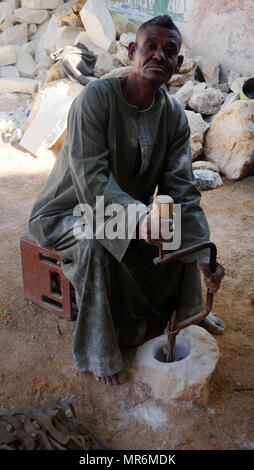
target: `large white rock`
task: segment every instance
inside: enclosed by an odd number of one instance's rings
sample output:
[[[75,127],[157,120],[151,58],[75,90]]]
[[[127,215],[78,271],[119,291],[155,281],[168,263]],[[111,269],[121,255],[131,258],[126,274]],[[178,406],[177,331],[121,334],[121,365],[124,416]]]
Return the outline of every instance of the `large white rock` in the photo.
[[[15,50],[17,57],[17,67],[21,76],[29,78],[33,78],[35,74],[36,67],[36,63],[29,53],[29,52],[25,51],[21,46],[15,46]]]
[[[15,48],[12,46],[7,45],[5,46],[0,46],[0,66],[15,64],[17,60],[16,55]]]
[[[220,90],[213,88],[206,88],[203,92],[197,93],[193,93],[193,94],[188,103],[189,107],[198,113],[205,115],[211,115],[215,114],[220,110],[221,106],[225,100],[225,96]]]
[[[223,182],[218,172],[213,171],[205,169],[194,169],[193,173],[196,179],[196,186],[199,191],[209,190],[214,189],[223,185]]]
[[[44,49],[50,53],[54,52],[58,49],[63,47],[66,45],[74,45],[77,37],[81,33],[81,28],[72,28],[65,26],[61,26],[61,22],[54,14],[49,22],[46,30],[42,36],[40,40],[39,47]]]
[[[0,76],[3,77],[19,77],[19,72],[17,67],[16,66],[8,65],[6,66],[0,67]]]
[[[27,52],[34,58],[35,54],[35,52],[38,46],[39,40],[34,40],[27,42],[23,44],[22,43],[22,48]]]
[[[198,64],[206,83],[211,86],[214,86],[219,84],[219,71],[220,73],[219,63],[210,57],[199,57],[199,59]]]
[[[30,8],[24,7],[22,7],[15,10],[14,9],[14,14],[15,18],[18,23],[24,23],[24,22],[28,24],[32,23],[37,24],[41,24],[46,20],[48,19],[49,15],[47,10],[34,10]]]
[[[24,24],[18,24],[6,29],[5,31],[0,34],[0,45],[9,44],[17,45],[21,45],[22,43],[27,42],[27,37],[28,39],[27,32],[27,27],[26,23],[22,23]]]
[[[22,0],[22,6],[28,7],[29,8],[38,10],[43,9],[49,9],[51,10],[56,8],[60,5],[64,3],[63,2],[62,0]]]
[[[45,150],[53,146],[62,135],[66,129],[67,125],[67,119],[70,107],[74,98],[81,92],[83,88],[78,82],[66,79],[51,82],[37,94],[31,113],[24,127],[25,131],[24,135],[20,143],[20,145],[36,156],[40,157],[44,154]]]
[[[186,82],[176,93],[174,96],[175,99],[181,104],[183,108],[185,108],[189,101],[193,93],[194,87],[193,83],[190,79],[190,81]]]
[[[100,47],[106,51],[109,51],[111,44],[116,38],[116,30],[110,13],[105,4],[103,0],[87,0],[84,6],[80,12],[80,16],[85,28],[91,39],[98,47]]]
[[[90,38],[87,32],[85,31],[84,31],[80,33],[76,36],[75,43],[76,44],[79,42],[85,45],[86,47],[97,55],[104,53],[105,51],[101,48],[95,45]]]
[[[100,77],[110,72],[113,68],[113,59],[112,55],[106,52],[104,52],[99,55],[96,61],[94,69],[94,75],[98,77]]]
[[[120,44],[125,47],[128,48],[129,44],[136,41],[136,34],[132,33],[122,33],[120,37]]]
[[[121,77],[128,76],[131,72],[133,68],[132,66],[125,66],[127,67],[122,67],[116,68],[112,70],[108,73],[100,77],[102,79],[106,79],[114,77]]]
[[[164,362],[160,362],[156,357],[160,349],[167,346],[167,336],[163,335],[152,339],[141,346],[137,349],[136,358],[131,372],[135,380],[142,381],[150,386],[155,397],[159,399],[163,400],[167,403],[173,400],[193,401],[201,405],[206,405],[208,402],[211,381],[220,355],[216,340],[204,329],[196,325],[192,325],[180,331],[176,339],[176,355],[180,355],[184,359],[170,363]]]
[[[14,19],[13,14],[11,17],[7,17],[0,25],[0,32],[2,32],[9,28],[13,26]]]
[[[30,79],[28,78],[1,78],[0,81],[0,93],[9,93],[16,92],[23,93],[32,94],[38,91],[38,86],[39,88],[40,83],[39,81]]]
[[[228,106],[222,111],[216,115],[212,121],[210,128],[206,135],[204,149],[205,156],[210,161],[216,164],[222,173],[230,180],[238,180],[252,173],[254,169],[254,101],[240,101],[240,100]]]
[[[37,26],[37,29],[35,33],[31,34],[30,35],[30,40],[37,40],[41,39],[47,29],[48,25],[50,20],[46,20],[43,24]]]
[[[5,1],[0,3],[0,23],[1,23],[5,20],[12,14],[13,10],[13,9],[10,3]]]
[[[184,84],[190,80],[192,80],[193,82],[195,73],[193,70],[189,72],[182,74],[174,74],[171,78],[168,83],[171,86],[175,86],[179,87],[184,85]]]
[[[120,42],[118,42],[117,45],[117,57],[121,63],[123,65],[127,66],[131,65],[131,62],[128,55],[128,49],[120,44]]]
[[[112,19],[114,23],[116,30],[116,38],[119,39],[122,33],[130,33],[128,32],[136,33],[138,28],[136,24],[129,20],[126,16],[120,15],[112,15]]]
[[[188,110],[189,111],[185,111],[188,121],[190,128],[190,143],[192,156],[192,160],[194,160],[202,153],[203,147],[204,138],[206,133],[209,128],[209,126],[203,119],[201,115],[201,114],[193,112]]]

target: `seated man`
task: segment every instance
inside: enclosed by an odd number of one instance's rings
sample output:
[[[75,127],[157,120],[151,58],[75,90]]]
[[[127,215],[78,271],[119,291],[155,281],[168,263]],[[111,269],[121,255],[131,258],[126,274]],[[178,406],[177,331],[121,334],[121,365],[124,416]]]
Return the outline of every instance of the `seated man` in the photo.
[[[195,186],[189,142],[190,131],[184,110],[160,85],[168,82],[174,73],[179,71],[183,58],[179,53],[181,45],[181,34],[168,15],[157,17],[143,24],[138,30],[136,43],[129,44],[129,56],[133,63],[133,70],[128,77],[94,81],[85,88],[72,104],[68,119],[68,132],[64,145],[53,169],[33,208],[29,225],[30,231],[41,246],[50,247],[56,250],[62,258],[62,270],[74,287],[79,311],[75,329],[73,353],[77,369],[81,371],[91,371],[102,383],[119,384],[119,373],[124,367],[119,345],[141,345],[149,329],[155,325],[163,330],[172,312],[177,309],[178,321],[203,311],[199,266],[204,273],[206,285],[214,292],[219,289],[221,276],[219,270],[212,274],[209,268],[209,252],[205,251],[193,254],[161,267],[154,266],[152,260],[157,254],[159,241],[149,235],[135,239],[137,220],[131,237],[113,238],[105,235],[115,219],[113,213],[106,212],[110,204],[114,204],[115,215],[125,222],[129,205],[137,206],[141,228],[149,226],[150,212],[148,205],[158,185],[158,194],[169,195],[181,206],[182,239],[181,249],[209,239],[209,229],[205,215],[199,204],[201,195]],[[204,320],[202,326],[216,333],[222,332],[225,326],[216,315]],[[106,211],[103,217],[98,217],[102,195]],[[92,217],[82,216],[82,205],[91,209]],[[83,233],[83,227],[90,229]]]

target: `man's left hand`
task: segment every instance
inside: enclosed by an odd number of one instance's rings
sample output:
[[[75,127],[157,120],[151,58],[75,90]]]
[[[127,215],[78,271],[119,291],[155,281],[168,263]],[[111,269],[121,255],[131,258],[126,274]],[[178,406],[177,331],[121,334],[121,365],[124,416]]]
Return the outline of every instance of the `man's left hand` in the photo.
[[[210,293],[214,294],[219,290],[222,278],[224,277],[224,269],[219,265],[218,264],[214,273],[212,273],[210,267],[209,262],[204,261],[200,260],[199,265],[199,267],[202,272],[204,276],[204,281],[207,288],[209,289]]]

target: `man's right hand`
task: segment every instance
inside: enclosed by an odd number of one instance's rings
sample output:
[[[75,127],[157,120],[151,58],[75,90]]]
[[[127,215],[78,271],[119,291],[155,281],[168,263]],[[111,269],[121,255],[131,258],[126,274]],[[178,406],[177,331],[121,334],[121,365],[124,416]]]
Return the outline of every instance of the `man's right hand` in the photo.
[[[140,223],[140,233],[143,239],[150,245],[155,245],[160,246],[164,243],[169,241],[169,238],[165,239],[164,237],[163,239],[163,233],[162,233],[158,218],[151,215],[151,212],[144,216],[144,217]],[[169,233],[170,231],[173,237],[173,219],[168,219],[168,223]],[[156,226],[157,223],[157,228]],[[156,236],[153,235],[155,234]]]

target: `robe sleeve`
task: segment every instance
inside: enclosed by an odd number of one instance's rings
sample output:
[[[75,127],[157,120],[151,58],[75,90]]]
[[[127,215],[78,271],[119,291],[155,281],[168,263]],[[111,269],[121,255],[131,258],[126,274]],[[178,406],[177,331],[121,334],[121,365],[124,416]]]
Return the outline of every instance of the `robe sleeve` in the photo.
[[[196,182],[192,170],[192,160],[189,140],[190,136],[190,130],[184,110],[177,106],[178,110],[178,115],[174,133],[170,140],[167,153],[164,170],[158,186],[158,194],[170,195],[176,204],[181,204],[181,244],[180,249],[189,247],[198,243],[209,240],[210,233],[208,223],[204,212],[200,205],[201,194],[195,186]],[[183,257],[182,262],[189,263],[199,259],[210,257],[210,250],[206,249],[199,252]]]
[[[87,223],[92,233],[96,235],[97,240],[119,261],[121,261],[128,247],[131,240],[136,235],[136,226],[141,216],[149,211],[146,205],[135,199],[121,189],[109,168],[109,159],[110,153],[107,138],[107,125],[110,106],[109,99],[105,90],[98,81],[90,84],[72,104],[68,118],[68,148],[70,169],[74,188],[79,204],[88,204],[93,210],[93,223],[87,219]],[[123,238],[110,239],[104,236],[105,230],[113,218],[118,221],[118,225],[125,226],[125,231]],[[122,207],[117,207],[113,215],[98,217],[98,196],[103,196],[105,209],[112,204],[118,204]],[[138,206],[137,219],[132,219],[131,229],[127,234],[128,218],[128,204]],[[97,211],[96,227],[95,229],[95,217]]]

